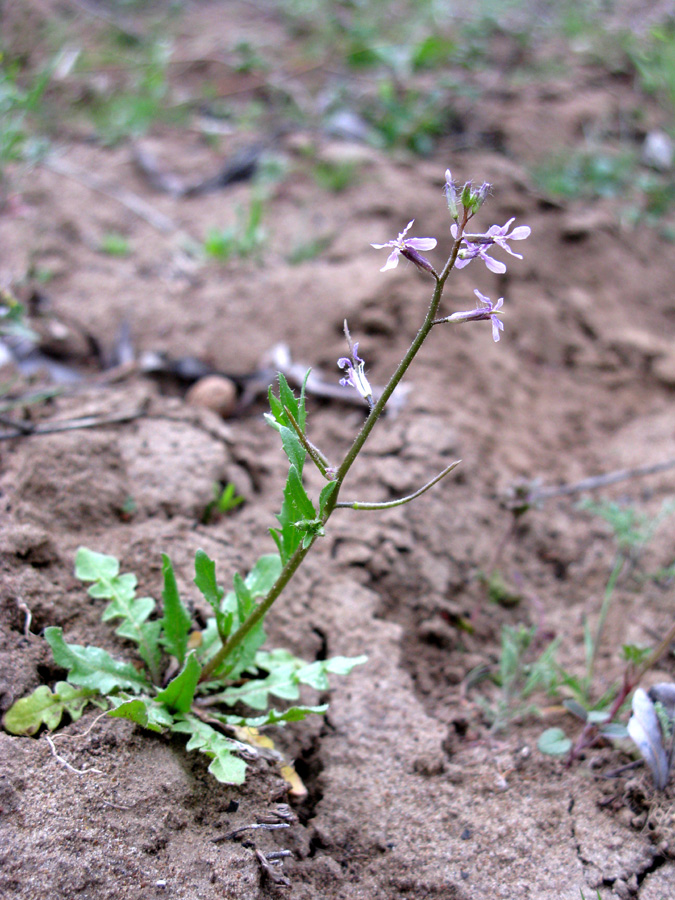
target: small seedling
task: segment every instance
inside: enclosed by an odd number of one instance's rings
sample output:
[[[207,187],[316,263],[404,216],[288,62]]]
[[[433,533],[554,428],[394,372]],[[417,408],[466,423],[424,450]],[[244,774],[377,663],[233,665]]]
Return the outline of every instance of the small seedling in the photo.
[[[517,627],[504,626],[502,630],[501,649],[498,671],[491,678],[499,688],[499,696],[495,703],[491,704],[483,698],[478,699],[491,724],[491,731],[495,733],[505,730],[508,725],[527,716],[539,714],[539,706],[527,701],[535,692],[542,691],[550,692],[557,682],[555,655],[559,641],[551,641],[537,656],[536,647],[538,632],[537,626],[529,627],[521,625]]]
[[[118,257],[125,257],[129,255],[131,251],[129,240],[122,235],[115,232],[110,232],[102,236],[99,247],[100,251],[108,255]]]
[[[594,632],[587,619],[584,622],[585,674],[580,677],[559,668],[559,690],[569,695],[563,703],[567,710],[584,723],[582,734],[574,744],[560,728],[549,729],[542,734],[538,746],[543,752],[555,755],[570,753],[570,762],[587,746],[599,737],[618,739],[627,736],[626,726],[617,720],[644,673],[655,664],[667,650],[675,627],[669,631],[670,638],[661,642],[656,650],[625,644],[622,649],[625,668],[622,682],[614,683],[595,699],[592,693],[595,665],[607,618],[618,582],[633,572],[644,549],[654,535],[658,527],[675,509],[672,501],[665,502],[657,515],[650,518],[629,507],[611,503],[596,503],[588,501],[581,505],[586,509],[597,514],[611,526],[617,546],[617,551],[606,585],[597,625]]]
[[[233,483],[229,483],[224,486],[216,482],[213,487],[213,498],[206,507],[202,520],[205,525],[213,521],[215,517],[226,514],[245,502],[245,498],[236,494],[236,489]]]
[[[233,257],[246,258],[258,253],[266,242],[267,235],[262,223],[264,212],[264,201],[261,193],[254,193],[251,198],[248,210],[244,211],[241,207],[237,210],[238,225],[223,229],[211,228],[207,233],[204,242],[204,252],[206,256],[219,261],[224,262]]]
[[[355,162],[350,160],[341,162],[319,161],[315,164],[313,171],[314,178],[319,187],[333,193],[340,193],[355,184],[359,176],[359,165]]]
[[[364,512],[394,508],[414,501],[453,471],[460,462],[454,461],[412,494],[386,502],[340,499],[343,483],[394,392],[434,327],[488,321],[494,342],[501,340],[503,297],[494,302],[476,289],[476,307],[451,313],[439,310],[450,271],[481,260],[491,272],[504,273],[507,265],[489,254],[499,249],[521,259],[509,243],[526,239],[531,232],[528,226],[493,225],[485,232],[469,232],[468,225],[488,197],[491,185],[455,184],[448,169],[445,174],[445,195],[451,221],[449,254],[439,273],[425,254],[437,246],[435,238],[408,237],[412,220],[394,239],[371,246],[388,252],[381,272],[394,270],[402,259],[413,264],[434,283],[429,306],[414,339],[384,388],[375,396],[365,371],[365,363],[344,322],[349,355],[336,361],[344,373],[340,383],[361,395],[368,412],[341,463],[335,464],[308,438],[305,390],[309,371],[298,397],[280,373],[277,396],[270,386],[268,423],[278,433],[289,467],[276,527],[270,529],[277,553],[262,555],[245,577],[234,573],[232,591],[226,593],[216,579],[215,564],[201,549],[196,552],[194,582],[213,614],[202,631],[197,629],[179,594],[171,561],[163,555],[163,615],[153,619],[156,603],[151,597],[136,597],[136,576],[120,573],[118,560],[81,547],[76,558],[76,575],[92,585],[88,591],[93,598],[110,600],[102,615],[104,621],[118,620],[117,635],[133,642],[143,666],[117,660],[102,648],[68,644],[60,627],[50,626],[44,631],[56,663],[68,672],[67,681],[58,683],[53,691],[44,686],[12,706],[4,718],[5,728],[19,734],[34,734],[43,726],[54,728],[64,713],[79,716],[83,702],[105,703],[111,716],[125,717],[153,731],[172,731],[188,735],[187,749],[198,749],[211,758],[209,769],[220,782],[242,783],[246,767],[240,742],[231,736],[234,727],[258,728],[324,712],[325,705],[276,708],[272,699],[298,701],[302,684],[325,692],[330,674],[346,674],[366,657],[334,658],[307,663],[284,650],[264,650],[264,620],[338,510]],[[303,481],[303,469],[309,459],[325,483],[316,496],[310,497]],[[504,689],[509,699],[523,666],[504,666]],[[541,675],[526,672],[524,691]],[[256,234],[261,213],[249,216]],[[236,502],[233,493],[227,495],[227,505]],[[257,713],[238,711],[241,705]]]

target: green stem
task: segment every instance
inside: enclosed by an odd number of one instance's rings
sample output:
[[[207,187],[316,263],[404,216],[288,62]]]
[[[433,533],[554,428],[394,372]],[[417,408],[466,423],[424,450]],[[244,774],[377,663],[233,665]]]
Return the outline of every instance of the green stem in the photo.
[[[284,406],[284,411],[304,449],[324,477],[326,477],[329,462],[319,449],[308,440],[288,407]]]
[[[605,593],[600,612],[598,623],[594,640],[591,658],[589,662],[587,674],[587,684],[589,688],[592,682],[595,663],[606,620],[609,610],[617,581],[626,561],[624,556],[619,554],[605,588]]]
[[[251,614],[227,640],[221,648],[203,668],[200,681],[206,681],[220,666],[228,656],[243,640],[247,635],[263,618],[291,579],[309,551],[314,542],[312,539],[312,543],[305,547],[300,546],[290,558],[270,590]]]

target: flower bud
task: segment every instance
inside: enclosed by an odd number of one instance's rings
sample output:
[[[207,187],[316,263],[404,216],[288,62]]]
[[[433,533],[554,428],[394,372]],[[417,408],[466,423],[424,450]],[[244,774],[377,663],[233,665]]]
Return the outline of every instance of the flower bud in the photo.
[[[446,181],[444,186],[444,190],[449,211],[452,217],[456,221],[458,221],[459,217],[457,202],[458,198],[457,189],[452,180],[451,169],[446,169],[445,176]]]
[[[419,268],[427,271],[433,274],[436,274],[432,264],[414,248],[406,247],[401,251],[401,255],[413,263]]]

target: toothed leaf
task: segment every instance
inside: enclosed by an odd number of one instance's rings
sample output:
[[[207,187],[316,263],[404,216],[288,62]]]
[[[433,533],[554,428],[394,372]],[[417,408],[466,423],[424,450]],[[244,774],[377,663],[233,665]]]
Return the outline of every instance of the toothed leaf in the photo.
[[[201,672],[201,667],[196,658],[194,651],[190,651],[186,659],[184,667],[180,673],[168,684],[166,688],[157,694],[156,700],[174,711],[186,713],[190,710],[194,697],[195,691]]]
[[[238,742],[231,740],[194,716],[186,715],[180,717],[171,727],[172,731],[191,735],[186,746],[186,750],[199,750],[212,760],[207,770],[221,783],[234,784],[242,784],[245,779],[246,763],[239,757],[234,754],[242,745]]]
[[[187,647],[187,641],[191,626],[190,616],[180,598],[171,560],[166,554],[162,554],[162,569],[164,580],[164,588],[162,596],[164,603],[164,615],[160,622],[163,634],[161,642],[167,651],[178,660],[179,664],[183,664]]]
[[[173,718],[167,709],[146,696],[131,699],[124,696],[114,696],[110,698],[115,707],[108,712],[108,716],[125,718],[149,730],[160,732],[169,727],[173,724]]]
[[[97,691],[105,695],[116,689],[138,691],[147,690],[150,686],[149,681],[130,664],[117,661],[101,648],[68,644],[64,641],[61,628],[52,626],[45,629],[45,638],[50,645],[55,662],[60,666],[68,670],[68,679],[71,683]]]
[[[214,612],[218,633],[222,641],[232,632],[233,614],[224,612],[220,606],[224,595],[224,590],[216,581],[215,564],[202,549],[198,549],[195,558],[195,575],[194,582]]]
[[[135,593],[137,582],[136,576],[130,573],[119,575],[119,563],[114,557],[108,556],[80,547],[76,553],[75,575],[82,580],[95,582],[87,591],[93,597],[111,600],[101,616],[103,622],[118,618],[123,620],[116,630],[116,634],[137,643],[139,654],[147,665],[153,679],[158,680],[161,654],[159,644],[161,625],[157,622],[146,621],[155,607],[155,601],[148,597],[136,598]]]

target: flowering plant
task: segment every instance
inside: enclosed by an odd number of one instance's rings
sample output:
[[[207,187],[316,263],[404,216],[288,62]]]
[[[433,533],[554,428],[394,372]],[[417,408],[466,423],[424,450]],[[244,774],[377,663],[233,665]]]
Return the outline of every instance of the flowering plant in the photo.
[[[244,780],[245,758],[255,752],[245,746],[254,729],[325,712],[326,706],[294,705],[281,710],[271,705],[273,699],[298,700],[302,684],[325,692],[330,674],[345,674],[366,658],[335,658],[308,664],[284,650],[263,651],[263,620],[321,536],[333,514],[340,509],[367,510],[392,508],[415,500],[450,473],[460,462],[455,461],[412,494],[385,503],[340,499],[343,482],[400,381],[435,326],[490,320],[494,342],[501,338],[503,297],[494,302],[476,289],[477,307],[439,316],[439,307],[450,272],[480,258],[492,272],[503,273],[507,266],[487,254],[499,248],[517,258],[508,241],[523,240],[531,234],[528,226],[493,225],[484,233],[467,232],[467,225],[487,199],[491,185],[455,184],[449,170],[445,172],[445,194],[451,218],[449,256],[439,271],[425,255],[438,246],[435,237],[407,237],[414,219],[392,240],[371,246],[391,250],[381,271],[394,270],[402,256],[434,280],[428,312],[404,357],[382,390],[375,392],[366,377],[365,364],[345,322],[349,355],[337,360],[344,372],[341,385],[356,391],[368,405],[368,414],[342,461],[335,465],[307,436],[304,384],[298,397],[279,373],[277,397],[270,387],[268,422],[277,431],[290,465],[277,526],[270,531],[278,552],[261,556],[244,579],[235,573],[232,591],[226,593],[216,579],[215,565],[201,549],[196,552],[194,583],[214,613],[203,629],[198,631],[180,597],[170,560],[163,556],[163,616],[152,618],[156,604],[150,597],[136,598],[136,578],[132,573],[119,574],[118,560],[80,547],[76,559],[76,575],[89,584],[91,597],[110,600],[102,615],[103,621],[120,620],[116,634],[136,644],[139,666],[116,660],[103,649],[66,643],[61,628],[49,627],[44,633],[57,664],[68,672],[67,681],[56,683],[53,690],[44,685],[9,708],[4,720],[5,727],[16,734],[34,734],[42,727],[57,728],[64,712],[77,719],[88,702],[103,706],[108,715],[127,718],[152,731],[170,731],[188,735],[188,749],[198,749],[212,759],[209,769],[220,782],[239,783]],[[326,481],[317,498],[311,499],[303,484],[303,470],[308,458]]]

